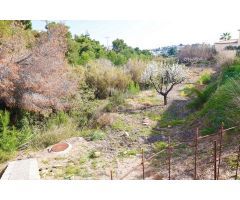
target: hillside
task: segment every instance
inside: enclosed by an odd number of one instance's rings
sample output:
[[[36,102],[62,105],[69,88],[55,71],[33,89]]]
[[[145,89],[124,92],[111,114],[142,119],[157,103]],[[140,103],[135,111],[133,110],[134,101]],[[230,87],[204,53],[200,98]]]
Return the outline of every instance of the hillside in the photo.
[[[181,141],[187,138],[193,138],[195,134],[194,128],[186,129],[188,118],[192,119],[192,114],[187,106],[192,100],[188,97],[181,94],[188,83],[180,85],[174,89],[169,97],[169,105],[166,107],[162,106],[162,99],[158,96],[154,90],[150,90],[142,91],[126,99],[124,103],[112,112],[102,112],[96,120],[100,124],[102,128],[73,132],[74,137],[64,140],[72,145],[71,156],[59,156],[48,152],[48,148],[43,150],[37,151],[28,150],[19,152],[17,159],[30,158],[37,158],[39,163],[41,179],[110,179],[110,170],[113,170],[113,175],[114,179],[124,178],[125,179],[142,179],[141,155],[141,149],[143,148],[145,153],[145,157],[148,158],[167,147],[168,136],[171,136],[172,144],[176,144],[172,159],[172,170],[171,179],[192,179],[193,175],[193,149],[187,145],[190,143],[176,145]],[[228,135],[224,140],[224,148],[222,156],[223,161],[221,167],[221,179],[230,179],[234,174],[235,151],[238,143],[236,139],[238,136],[234,135],[234,141],[232,134]],[[198,169],[199,179],[212,179],[213,175],[211,161],[212,148],[211,139],[202,142],[199,147],[199,152],[203,153],[199,158],[199,167]],[[146,167],[146,179],[168,179],[167,163],[165,159],[166,155],[164,152],[155,158],[145,163]],[[197,82],[201,76],[207,72],[215,73],[211,68],[205,68],[191,67],[188,81],[193,84]],[[218,93],[219,87],[199,110],[195,115],[200,115],[207,108]],[[68,127],[60,124],[50,131],[48,137],[54,137],[53,129],[57,134],[67,128],[67,131],[72,131],[72,127]],[[224,85],[222,72],[213,81],[209,82],[204,91],[212,84],[216,81],[221,80],[220,89]],[[238,65],[234,65],[228,69],[223,71],[223,74],[229,74],[229,70],[238,71]],[[203,117],[202,123],[209,122],[207,117]],[[218,109],[211,106],[212,113]],[[124,177],[129,171],[133,171],[125,177]],[[136,169],[133,168],[138,165]]]
[[[239,178],[235,174],[238,170],[237,152],[239,143],[240,95],[239,79],[240,75],[240,62],[238,56],[230,59],[223,56],[211,45],[205,44],[186,45],[174,50],[174,54],[161,56],[152,54],[147,50],[130,47],[121,39],[113,40],[111,49],[105,47],[90,37],[89,33],[72,37],[68,27],[63,24],[54,22],[46,24],[46,30],[39,32],[31,29],[31,21],[0,21],[0,136],[0,171],[6,167],[9,161],[37,158],[41,179],[111,179],[110,174],[116,179],[214,179],[214,165],[219,174],[218,179],[230,179]]]

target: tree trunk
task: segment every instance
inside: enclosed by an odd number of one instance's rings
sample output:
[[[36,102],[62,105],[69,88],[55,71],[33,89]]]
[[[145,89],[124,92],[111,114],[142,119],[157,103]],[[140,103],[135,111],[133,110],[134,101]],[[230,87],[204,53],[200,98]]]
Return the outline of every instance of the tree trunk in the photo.
[[[164,105],[167,105],[167,95],[162,96],[164,97]]]

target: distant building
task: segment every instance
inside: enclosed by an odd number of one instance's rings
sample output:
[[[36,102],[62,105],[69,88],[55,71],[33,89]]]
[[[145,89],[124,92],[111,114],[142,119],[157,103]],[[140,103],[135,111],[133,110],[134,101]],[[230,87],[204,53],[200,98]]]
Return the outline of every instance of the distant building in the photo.
[[[214,43],[215,48],[218,52],[226,50],[225,48],[229,46],[236,47],[240,46],[240,30],[238,30],[239,32],[239,38],[237,39],[224,40],[220,40],[219,42]]]

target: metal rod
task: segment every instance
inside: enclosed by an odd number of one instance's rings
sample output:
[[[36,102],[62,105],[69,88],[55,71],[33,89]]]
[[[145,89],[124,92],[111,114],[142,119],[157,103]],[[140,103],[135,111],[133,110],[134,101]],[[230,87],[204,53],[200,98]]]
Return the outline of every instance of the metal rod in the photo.
[[[144,181],[145,178],[145,171],[144,158],[144,151],[142,148],[142,174],[143,172],[142,177]]]
[[[199,128],[196,129],[195,144],[195,153],[194,168],[194,180],[197,180],[197,161],[198,147],[198,142]]]
[[[113,171],[111,169],[110,173],[110,177],[112,181],[113,179]]]
[[[169,174],[168,179],[171,180],[171,140],[169,135],[168,140],[168,176]]]
[[[222,147],[223,132],[223,127],[224,129],[223,124],[222,122],[221,128],[219,134],[219,150],[218,161],[217,176],[217,181],[219,179],[220,173],[220,167],[221,161]]]
[[[237,180],[238,176],[239,160],[240,160],[240,144],[239,146],[237,158],[237,162],[236,171],[235,180]]]
[[[214,180],[217,180],[217,141],[215,140],[213,144],[214,144]]]

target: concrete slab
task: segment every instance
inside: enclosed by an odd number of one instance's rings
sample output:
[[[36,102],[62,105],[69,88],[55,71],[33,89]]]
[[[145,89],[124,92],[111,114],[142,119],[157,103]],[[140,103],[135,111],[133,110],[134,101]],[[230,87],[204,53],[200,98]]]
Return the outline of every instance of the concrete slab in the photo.
[[[7,168],[3,174],[1,178],[1,180],[39,180],[40,178],[38,164],[36,159],[34,158],[32,159],[21,160],[9,162]]]

